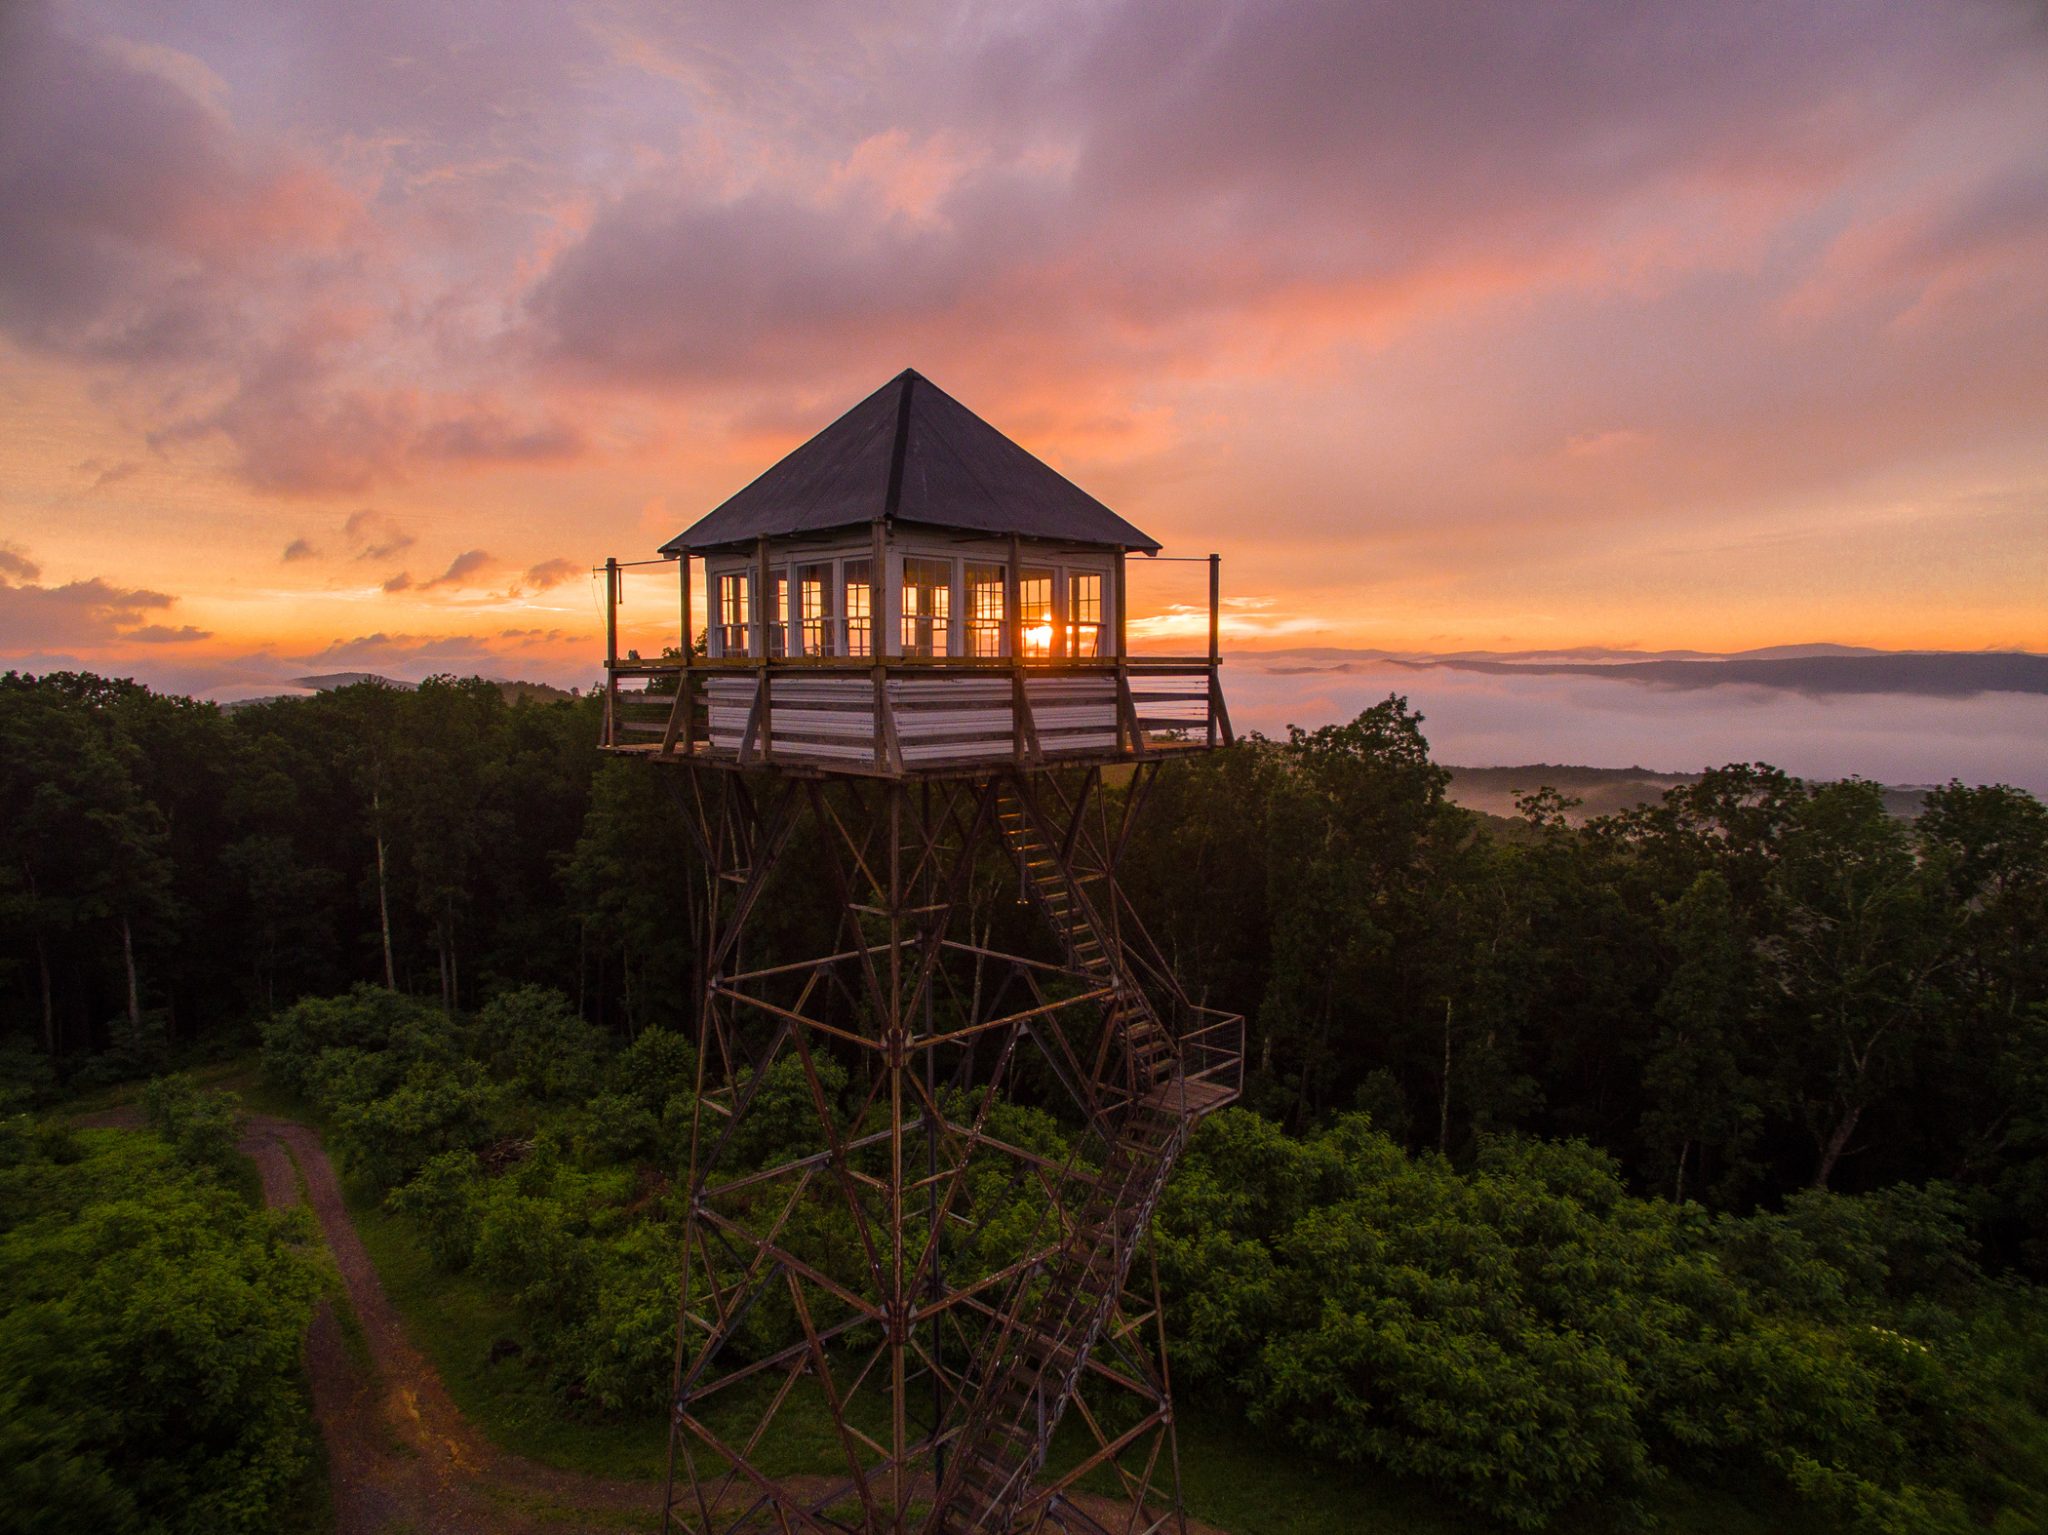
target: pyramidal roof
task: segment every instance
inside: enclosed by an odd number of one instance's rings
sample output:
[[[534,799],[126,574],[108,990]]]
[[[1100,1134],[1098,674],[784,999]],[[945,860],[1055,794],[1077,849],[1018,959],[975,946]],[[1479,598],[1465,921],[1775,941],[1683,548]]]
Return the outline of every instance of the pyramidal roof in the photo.
[[[1153,540],[914,371],[907,369],[661,548],[667,556],[750,541],[868,524],[878,518],[994,534],[1106,545],[1152,553],[1161,547]]]

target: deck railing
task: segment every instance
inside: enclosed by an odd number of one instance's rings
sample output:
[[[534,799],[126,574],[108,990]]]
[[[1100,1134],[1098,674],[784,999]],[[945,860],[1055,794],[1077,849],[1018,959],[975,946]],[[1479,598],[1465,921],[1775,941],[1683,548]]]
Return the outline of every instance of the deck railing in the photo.
[[[619,562],[607,561],[607,656],[602,746],[607,750],[662,758],[895,776],[1007,762],[1028,768],[1054,762],[1141,760],[1153,754],[1230,745],[1234,738],[1221,686],[1217,560],[1210,556],[1209,652],[1206,656],[1114,655],[1096,657],[730,656],[669,655],[656,659],[618,655]],[[689,632],[690,604],[682,603],[683,634]]]

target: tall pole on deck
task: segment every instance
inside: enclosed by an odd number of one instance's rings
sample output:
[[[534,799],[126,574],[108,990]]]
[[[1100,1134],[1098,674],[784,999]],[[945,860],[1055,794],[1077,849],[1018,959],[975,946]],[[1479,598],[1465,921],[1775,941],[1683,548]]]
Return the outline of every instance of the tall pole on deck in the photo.
[[[1215,702],[1220,683],[1220,555],[1212,552],[1208,558],[1209,576],[1209,701],[1205,713],[1207,717],[1207,745],[1212,748],[1216,746],[1218,732]]]
[[[617,630],[617,612],[619,589],[619,563],[616,557],[608,557],[606,563],[606,695],[605,736],[608,743],[616,745],[617,685],[616,669],[618,657]]]

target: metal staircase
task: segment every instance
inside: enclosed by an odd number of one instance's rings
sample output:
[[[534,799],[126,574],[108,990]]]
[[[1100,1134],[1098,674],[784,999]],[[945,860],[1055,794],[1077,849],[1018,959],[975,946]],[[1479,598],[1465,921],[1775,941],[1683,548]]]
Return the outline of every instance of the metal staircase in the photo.
[[[1115,1311],[1141,1238],[1197,1117],[1235,1094],[1188,1076],[1179,1043],[1127,970],[1082,887],[1015,786],[1005,782],[998,790],[997,821],[1033,901],[1048,916],[1071,966],[1113,993],[1106,1007],[1104,1048],[1097,1052],[1095,1085],[1115,1127],[1107,1156],[1055,1254],[1033,1274],[1025,1274],[970,1376],[972,1405],[954,1441],[939,1501],[941,1529],[951,1535],[1002,1535],[1013,1527],[1092,1353]]]

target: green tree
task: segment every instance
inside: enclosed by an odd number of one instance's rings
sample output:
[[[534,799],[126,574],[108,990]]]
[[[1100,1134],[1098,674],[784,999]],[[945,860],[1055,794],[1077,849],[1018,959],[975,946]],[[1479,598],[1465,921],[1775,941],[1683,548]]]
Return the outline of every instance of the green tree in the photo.
[[[1737,923],[1726,879],[1717,869],[1704,871],[1665,915],[1665,936],[1676,963],[1655,1007],[1657,1027],[1642,1073],[1647,1104],[1642,1136],[1652,1155],[1651,1171],[1670,1180],[1674,1200],[1686,1198],[1689,1166],[1699,1183],[1711,1161],[1732,1173],[1741,1169],[1763,1121],[1759,1084],[1743,1070],[1754,987],[1753,966]]]

